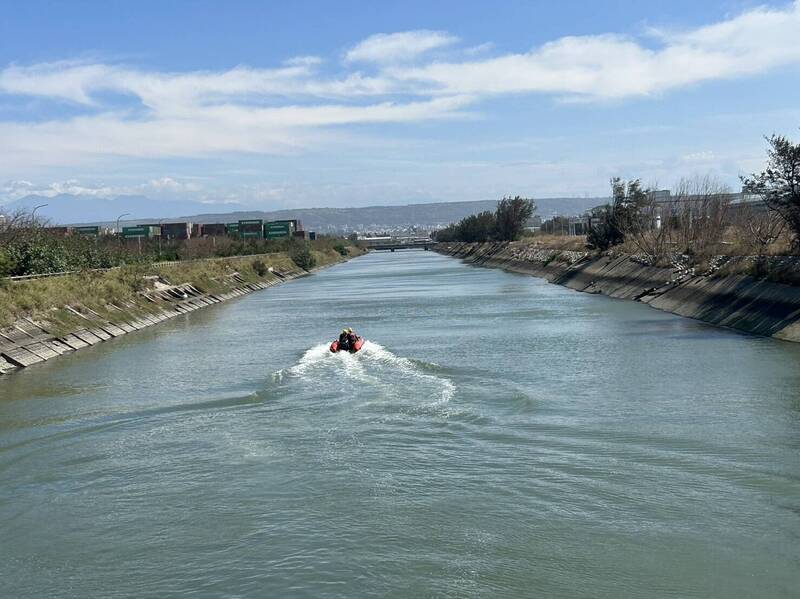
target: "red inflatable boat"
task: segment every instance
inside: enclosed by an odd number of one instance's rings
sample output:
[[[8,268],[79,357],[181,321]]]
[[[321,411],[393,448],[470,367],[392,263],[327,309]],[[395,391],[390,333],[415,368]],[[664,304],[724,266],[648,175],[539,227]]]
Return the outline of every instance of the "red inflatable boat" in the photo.
[[[348,351],[351,353],[355,353],[359,351],[362,347],[365,341],[362,337],[358,337],[353,347]],[[336,353],[340,351],[339,346],[339,341],[337,340],[331,344],[330,349],[331,352]],[[346,351],[345,349],[341,351]]]

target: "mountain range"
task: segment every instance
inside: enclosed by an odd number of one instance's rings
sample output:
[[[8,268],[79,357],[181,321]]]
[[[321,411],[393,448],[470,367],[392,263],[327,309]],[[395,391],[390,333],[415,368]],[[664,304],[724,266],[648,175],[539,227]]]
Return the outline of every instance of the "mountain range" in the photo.
[[[0,207],[0,212],[11,213],[17,210],[30,210],[39,204],[48,204],[38,210],[37,214],[48,219],[54,224],[113,224],[119,216],[128,213],[120,223],[155,223],[163,219],[201,223],[233,222],[238,220],[258,218],[266,220],[297,219],[302,221],[306,229],[322,232],[335,232],[373,230],[386,230],[401,227],[417,226],[421,228],[440,227],[477,212],[496,209],[497,200],[338,208],[309,208],[266,211],[252,209],[229,212],[200,212],[207,204],[182,200],[155,200],[142,196],[120,196],[110,199],[63,194],[52,197],[29,195]],[[608,200],[602,197],[536,198],[537,214],[544,219],[557,215],[577,215]]]

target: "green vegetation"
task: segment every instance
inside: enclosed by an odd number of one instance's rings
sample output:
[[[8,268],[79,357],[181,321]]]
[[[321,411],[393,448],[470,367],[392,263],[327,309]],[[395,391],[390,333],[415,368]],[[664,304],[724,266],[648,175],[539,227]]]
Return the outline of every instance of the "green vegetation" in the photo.
[[[475,215],[471,215],[434,233],[433,236],[437,241],[446,242],[456,241],[461,242],[514,241],[521,237],[528,221],[532,216],[535,210],[535,203],[531,200],[517,196],[513,198],[503,198],[498,204],[495,212],[485,211]]]
[[[313,267],[313,255],[309,252],[335,250],[342,256],[347,256],[354,244],[345,239],[322,237],[310,242],[293,239],[254,239],[248,240],[225,237],[205,237],[186,240],[134,239],[125,240],[114,236],[92,236],[68,235],[57,229],[49,229],[25,214],[18,214],[0,228],[0,276],[16,276],[107,268],[137,264],[150,264],[158,262],[280,253],[292,253],[307,266]]]
[[[626,230],[629,230],[633,222],[640,218],[642,209],[647,202],[648,190],[643,189],[639,180],[625,181],[619,178],[613,178],[611,182],[612,194],[612,202],[594,210],[592,216],[592,221],[587,238],[587,245],[591,248],[603,251],[607,250],[611,247],[625,242]]]
[[[523,198],[517,196],[513,198],[504,198],[499,202],[495,213],[496,229],[495,235],[498,240],[505,241],[514,241],[520,238],[535,210],[535,205],[532,200]]]
[[[759,195],[771,211],[778,214],[788,227],[792,235],[791,244],[794,253],[800,252],[800,143],[795,144],[785,137],[773,135],[766,139],[769,145],[767,168],[760,173],[742,178],[745,191]]]
[[[300,268],[307,271],[311,270],[316,264],[316,258],[313,254],[309,242],[299,242],[292,245],[289,250],[289,255],[293,262]]]
[[[266,276],[269,268],[265,262],[260,259],[256,259],[251,263],[251,267],[258,276],[262,277]]]
[[[6,326],[23,316],[45,319],[54,324],[56,330],[63,333],[83,325],[79,316],[64,308],[70,306],[82,313],[90,310],[113,321],[116,309],[108,306],[133,302],[141,312],[154,311],[158,306],[143,299],[140,293],[153,285],[155,276],[172,285],[188,283],[205,292],[222,293],[240,284],[232,276],[251,282],[272,280],[277,277],[269,271],[269,267],[282,271],[294,270],[298,266],[288,253],[278,252],[255,257],[236,257],[168,263],[137,263],[107,270],[85,270],[74,274],[15,282],[0,279],[0,326]],[[318,249],[311,243],[302,244],[314,264],[325,265],[341,261],[342,255],[330,246],[334,244],[323,241]],[[349,248],[352,256],[362,252],[357,248]]]

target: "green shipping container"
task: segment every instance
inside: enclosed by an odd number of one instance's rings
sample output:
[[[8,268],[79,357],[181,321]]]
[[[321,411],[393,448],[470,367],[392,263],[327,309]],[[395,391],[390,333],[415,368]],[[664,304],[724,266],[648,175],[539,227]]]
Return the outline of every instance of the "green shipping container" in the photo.
[[[78,235],[95,236],[99,236],[99,226],[82,226],[78,227],[74,227],[73,230],[74,234]]]
[[[269,239],[285,238],[291,236],[291,225],[285,221],[283,222],[269,222],[264,225],[264,238]]]
[[[240,220],[238,224],[238,229],[239,235],[243,238],[262,238],[263,234],[263,220],[259,219],[254,219],[250,220]]]
[[[138,226],[133,227],[122,227],[122,238],[129,239],[144,238],[148,237],[150,232],[148,227]]]

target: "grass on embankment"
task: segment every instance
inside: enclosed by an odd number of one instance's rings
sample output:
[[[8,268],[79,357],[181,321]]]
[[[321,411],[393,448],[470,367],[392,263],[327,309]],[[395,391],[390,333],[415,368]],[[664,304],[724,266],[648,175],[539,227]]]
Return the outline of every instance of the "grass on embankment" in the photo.
[[[8,326],[24,316],[49,320],[59,332],[63,332],[82,325],[81,318],[63,308],[67,305],[80,310],[89,309],[110,320],[114,318],[114,310],[109,304],[119,305],[132,302],[137,308],[125,308],[130,313],[154,311],[160,307],[143,299],[140,293],[153,284],[147,277],[159,276],[170,284],[177,285],[189,283],[204,292],[223,293],[238,285],[230,277],[234,272],[247,282],[270,281],[276,277],[266,270],[269,266],[282,271],[298,268],[285,252],[254,257],[235,257],[211,260],[186,261],[175,264],[142,264],[121,267],[106,271],[86,271],[78,274],[16,282],[0,280],[0,327]],[[343,260],[342,256],[333,249],[312,250],[317,266],[324,266]],[[363,251],[350,247],[351,255],[358,255]]]

